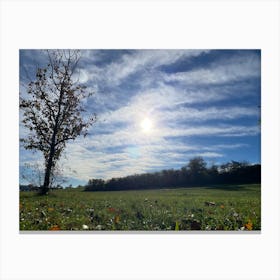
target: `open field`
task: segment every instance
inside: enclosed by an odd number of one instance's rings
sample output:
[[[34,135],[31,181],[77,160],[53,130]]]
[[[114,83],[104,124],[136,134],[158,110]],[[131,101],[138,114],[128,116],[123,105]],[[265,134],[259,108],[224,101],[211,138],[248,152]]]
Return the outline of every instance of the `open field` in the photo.
[[[78,189],[53,191],[47,196],[39,196],[33,192],[20,192],[20,230],[138,230],[157,231],[174,230],[261,230],[261,188],[259,184],[254,185],[240,185],[214,186],[159,190],[100,192],[84,192]]]

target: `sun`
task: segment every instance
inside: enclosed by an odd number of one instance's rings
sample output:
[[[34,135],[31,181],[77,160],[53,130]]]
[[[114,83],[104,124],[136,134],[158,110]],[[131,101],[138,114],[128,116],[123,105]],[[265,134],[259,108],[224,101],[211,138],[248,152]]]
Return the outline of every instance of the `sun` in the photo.
[[[143,132],[147,133],[151,132],[153,125],[150,119],[148,118],[146,118],[142,120],[140,124],[141,127]]]

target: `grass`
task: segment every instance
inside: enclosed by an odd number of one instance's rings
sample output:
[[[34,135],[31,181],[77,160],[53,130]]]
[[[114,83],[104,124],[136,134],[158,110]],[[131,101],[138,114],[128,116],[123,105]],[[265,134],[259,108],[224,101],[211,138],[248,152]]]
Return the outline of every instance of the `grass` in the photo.
[[[261,189],[260,184],[255,185],[238,185],[203,187],[173,189],[165,190],[150,190],[107,192],[84,192],[78,189],[53,191],[47,196],[39,196],[33,192],[20,192],[20,230],[105,230],[109,231],[116,230],[138,230],[155,231],[178,230],[261,230]]]

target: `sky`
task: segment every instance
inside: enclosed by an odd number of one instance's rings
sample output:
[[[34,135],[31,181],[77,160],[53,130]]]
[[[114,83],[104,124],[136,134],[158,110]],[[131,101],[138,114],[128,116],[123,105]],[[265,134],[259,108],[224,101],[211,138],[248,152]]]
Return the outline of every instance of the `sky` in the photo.
[[[260,116],[261,94],[261,50],[164,50],[107,50],[82,50],[77,72],[74,78],[94,93],[84,104],[88,114],[97,114],[97,121],[91,128],[87,137],[79,137],[74,141],[68,142],[59,164],[63,171],[64,176],[68,178],[67,185],[85,184],[91,178],[107,179],[135,174],[158,171],[165,169],[179,169],[188,163],[189,159],[198,156],[203,157],[208,164],[219,164],[231,161],[247,161],[251,163],[260,163]],[[37,67],[47,65],[47,58],[43,50],[20,50],[20,95],[25,96],[27,82],[33,78]],[[20,145],[20,183],[27,183],[22,177],[27,165],[43,165],[43,156],[38,152],[27,151]],[[21,139],[27,132],[21,122],[22,116],[20,112],[19,134]]]

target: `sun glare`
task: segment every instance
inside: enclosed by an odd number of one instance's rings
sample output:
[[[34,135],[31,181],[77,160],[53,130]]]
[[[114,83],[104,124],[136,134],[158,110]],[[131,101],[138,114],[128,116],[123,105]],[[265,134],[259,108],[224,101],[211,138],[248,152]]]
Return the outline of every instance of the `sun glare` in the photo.
[[[143,121],[142,119],[141,125],[141,129],[142,127],[143,132],[148,133],[150,132],[153,126],[151,120],[147,118],[146,117]]]

